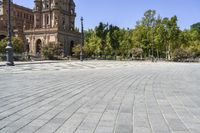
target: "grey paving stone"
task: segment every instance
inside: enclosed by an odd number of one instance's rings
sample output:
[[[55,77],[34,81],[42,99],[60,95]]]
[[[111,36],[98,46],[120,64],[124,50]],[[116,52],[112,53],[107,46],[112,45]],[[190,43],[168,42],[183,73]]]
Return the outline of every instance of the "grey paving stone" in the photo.
[[[83,62],[59,62],[51,64],[29,64],[12,67],[0,67],[0,133],[27,133],[31,132],[52,133],[119,133],[199,133],[200,131],[200,77],[200,63],[194,63],[190,64],[184,63],[167,63],[163,62],[153,63],[149,62],[109,61],[87,61]]]

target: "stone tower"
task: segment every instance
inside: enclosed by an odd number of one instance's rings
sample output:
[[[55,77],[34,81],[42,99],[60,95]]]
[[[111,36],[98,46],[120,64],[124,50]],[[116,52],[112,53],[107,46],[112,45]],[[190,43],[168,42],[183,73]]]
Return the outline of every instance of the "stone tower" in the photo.
[[[53,28],[58,27],[59,29],[66,30],[74,30],[74,24],[76,15],[75,10],[75,4],[73,0],[36,0],[34,1],[35,5],[34,10],[33,9],[34,15],[34,28]]]
[[[34,0],[35,6],[33,10],[34,16],[34,26],[32,30],[29,30],[25,31],[25,34],[32,54],[40,54],[42,46],[47,45],[50,43],[55,43],[62,46],[63,47],[64,55],[68,56],[72,55],[72,47],[76,44],[80,42],[81,38],[81,36],[79,32],[75,30],[75,19],[76,15],[75,10],[75,4],[73,0]]]
[[[42,16],[42,0],[36,0],[34,1],[35,5],[35,6],[33,10],[34,16],[34,28],[41,28],[41,26],[42,22],[41,24]]]

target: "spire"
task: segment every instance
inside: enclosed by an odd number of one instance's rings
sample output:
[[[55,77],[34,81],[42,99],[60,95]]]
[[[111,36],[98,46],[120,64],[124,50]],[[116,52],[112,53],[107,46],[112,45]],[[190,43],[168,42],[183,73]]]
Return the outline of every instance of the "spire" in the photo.
[[[41,11],[42,9],[42,0],[35,0],[34,2],[35,4],[34,11]]]

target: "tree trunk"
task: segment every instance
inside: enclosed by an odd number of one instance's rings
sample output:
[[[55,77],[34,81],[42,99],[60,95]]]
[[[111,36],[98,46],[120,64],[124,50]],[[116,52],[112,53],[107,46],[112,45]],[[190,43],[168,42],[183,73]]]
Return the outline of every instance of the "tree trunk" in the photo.
[[[168,46],[167,44],[165,48],[166,51],[165,55],[165,59],[168,60]]]
[[[157,58],[160,58],[159,54],[159,50],[157,48]]]
[[[168,60],[171,60],[171,44],[169,42],[168,49]]]

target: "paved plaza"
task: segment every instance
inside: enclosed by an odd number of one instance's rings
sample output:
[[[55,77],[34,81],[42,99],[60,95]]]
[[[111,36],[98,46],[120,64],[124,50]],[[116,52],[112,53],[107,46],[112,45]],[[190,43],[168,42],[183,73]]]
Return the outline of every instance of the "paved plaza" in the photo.
[[[0,66],[0,133],[91,133],[200,133],[200,63],[170,63],[160,62],[156,63],[146,62],[91,61],[81,62],[75,61],[73,62],[64,62],[37,64],[23,64],[11,67]]]

